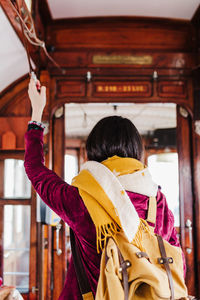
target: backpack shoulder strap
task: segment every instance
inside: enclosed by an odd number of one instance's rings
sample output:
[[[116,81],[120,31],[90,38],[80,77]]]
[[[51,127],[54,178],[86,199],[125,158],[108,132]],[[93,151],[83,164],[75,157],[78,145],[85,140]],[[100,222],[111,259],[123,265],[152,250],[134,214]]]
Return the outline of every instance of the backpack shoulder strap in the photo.
[[[151,223],[154,224],[154,228],[156,223],[157,206],[157,202],[156,197],[149,197],[149,201],[148,208],[147,218],[146,221]]]
[[[75,237],[73,230],[70,227],[70,239],[72,252],[73,260],[74,265],[77,278],[79,286],[82,296],[83,300],[94,300],[94,299],[90,286],[86,272],[81,259],[80,252],[76,244]]]

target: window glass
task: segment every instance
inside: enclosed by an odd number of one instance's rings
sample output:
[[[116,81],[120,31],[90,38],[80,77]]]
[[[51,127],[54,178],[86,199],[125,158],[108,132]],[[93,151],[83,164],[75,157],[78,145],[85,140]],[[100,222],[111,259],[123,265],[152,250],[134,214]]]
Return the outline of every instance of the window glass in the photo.
[[[178,227],[180,226],[179,205],[179,187],[178,164],[178,154],[176,153],[161,153],[163,154],[158,154],[149,156],[148,159],[148,166],[153,179],[157,184],[161,186],[161,191],[165,194],[169,208],[170,208],[174,215],[175,221],[175,226]]]
[[[71,184],[72,179],[77,175],[78,171],[78,161],[77,156],[71,155],[66,154],[65,157],[65,181],[69,184]]]
[[[30,206],[24,205],[5,205],[4,208],[4,274],[3,272],[4,285],[15,286],[21,293],[25,293],[29,291],[29,265],[30,243]]]
[[[25,172],[24,166],[24,162],[23,160],[13,159],[5,159],[4,164],[4,198],[30,198],[31,196],[31,184]]]

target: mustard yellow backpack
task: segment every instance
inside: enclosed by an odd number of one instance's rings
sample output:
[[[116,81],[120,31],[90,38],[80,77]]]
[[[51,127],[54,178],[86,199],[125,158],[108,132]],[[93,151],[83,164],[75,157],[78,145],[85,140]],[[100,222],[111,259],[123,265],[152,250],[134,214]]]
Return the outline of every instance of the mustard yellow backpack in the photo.
[[[181,248],[171,245],[160,236],[154,233],[154,228],[148,225],[146,221],[141,220],[139,231],[141,243],[129,243],[124,234],[120,232],[113,238],[109,238],[105,247],[102,253],[99,279],[97,289],[95,300],[168,300],[189,299],[187,289],[184,280],[183,267],[182,252]],[[148,215],[147,220],[154,224],[156,219],[156,212],[155,199],[150,198]],[[84,300],[90,300],[94,299],[90,287],[84,282],[81,291]],[[86,276],[82,274],[77,269],[75,256],[73,246],[72,248],[73,258],[75,262],[75,267],[80,287],[81,285],[80,281]]]

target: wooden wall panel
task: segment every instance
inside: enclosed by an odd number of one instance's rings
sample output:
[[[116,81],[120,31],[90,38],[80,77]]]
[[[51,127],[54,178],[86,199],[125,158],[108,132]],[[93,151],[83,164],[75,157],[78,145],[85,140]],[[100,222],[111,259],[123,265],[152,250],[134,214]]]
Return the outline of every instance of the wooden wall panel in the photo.
[[[51,111],[54,111],[61,104],[73,102],[79,103],[96,102],[131,102],[140,103],[159,102],[166,103],[171,102],[186,106],[192,116],[193,106],[193,93],[192,80],[186,80],[183,76],[180,78],[175,77],[173,81],[171,77],[163,76],[158,77],[158,80],[153,80],[152,76],[133,76],[119,76],[98,76],[93,75],[91,81],[86,81],[84,75],[80,81],[80,74],[77,78],[73,75],[73,82],[75,89],[75,94],[74,90],[70,93],[71,84],[72,82],[71,77],[65,77],[65,81],[61,76],[52,79],[51,84],[52,89],[51,98]],[[60,86],[62,82],[64,86]],[[85,94],[83,91],[85,88]],[[79,93],[76,93],[78,89]],[[78,95],[74,96],[74,94]]]
[[[185,49],[187,51],[191,50],[194,44],[192,37],[192,28],[189,22],[183,21],[158,20],[151,18],[128,18],[99,18],[93,19],[93,18],[74,20],[69,20],[66,22],[56,21],[53,25],[49,26],[47,34],[47,42],[50,44],[62,49],[69,49],[73,47],[86,48],[97,48],[95,49],[106,48],[131,49],[158,49],[162,50],[166,49],[175,50]]]
[[[56,90],[56,98],[71,97],[84,97],[86,94],[86,89],[85,82],[77,79],[77,80],[72,81],[72,80],[65,81],[67,80],[59,80],[57,81]]]
[[[72,51],[59,49],[52,53],[54,58],[62,67],[66,68],[70,68],[74,67],[81,68],[87,67],[92,68],[100,68],[102,69],[111,68],[113,72],[115,68],[135,69],[154,68],[160,69],[161,68],[171,68],[180,70],[181,69],[187,69],[193,67],[195,63],[195,61],[193,53],[186,53],[166,51],[164,52],[158,52],[146,50],[147,51],[127,50],[121,50],[115,49],[103,50],[95,49],[97,50],[89,49],[75,49]],[[99,62],[94,60],[96,56],[102,56],[108,59],[109,57],[118,56],[122,56],[127,58],[127,62],[121,63],[118,62],[114,63],[105,63]],[[130,63],[129,56],[139,57],[150,56],[151,58],[151,63],[145,63],[147,64],[139,63]]]
[[[27,129],[28,123],[29,120],[30,122],[30,117],[10,117],[8,118],[4,117],[0,117],[0,150],[2,146],[2,134],[8,131],[12,131],[15,134],[16,138],[16,149],[23,149],[25,148],[24,143],[24,135]]]
[[[1,93],[0,104],[0,116],[22,116],[26,117],[31,115],[31,107],[30,102],[28,98],[28,87],[29,79],[26,75],[12,84],[8,87]]]
[[[171,98],[176,97],[180,99],[184,99],[187,98],[188,94],[187,83],[186,81],[174,81],[168,80],[170,81],[163,81],[158,83],[158,93],[159,97],[167,98]]]

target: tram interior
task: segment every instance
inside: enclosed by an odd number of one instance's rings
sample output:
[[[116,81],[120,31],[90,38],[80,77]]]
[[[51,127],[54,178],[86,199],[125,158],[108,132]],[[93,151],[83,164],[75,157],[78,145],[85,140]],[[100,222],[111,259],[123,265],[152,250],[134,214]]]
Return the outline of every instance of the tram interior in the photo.
[[[144,146],[142,161],[149,169],[153,179],[160,187],[174,216],[174,225],[184,254],[186,265],[185,282],[191,299],[200,299],[200,139],[200,0],[126,0],[122,1],[88,0],[0,0],[0,179],[0,300],[58,300],[63,289],[71,257],[70,230],[68,225],[46,205],[35,191],[25,172],[24,161],[26,147],[24,138],[32,113],[31,103],[28,94],[30,76],[33,72],[42,85],[46,87],[46,104],[42,117],[42,122],[45,126],[43,138],[44,164],[69,184],[80,171],[83,164],[87,161],[86,142],[88,135],[97,122],[107,116],[120,116],[130,119],[141,134]],[[14,299],[14,292],[18,293]]]

